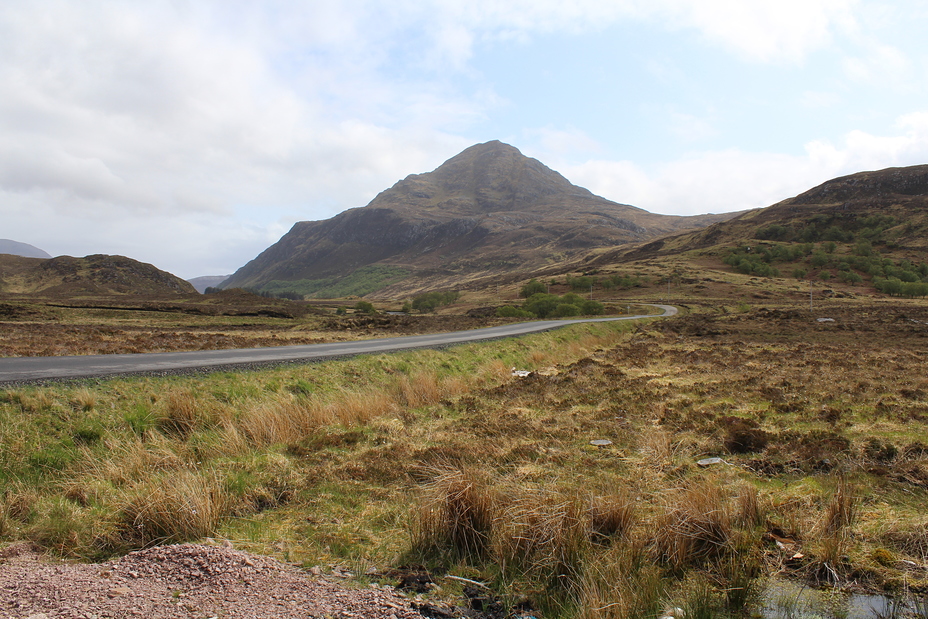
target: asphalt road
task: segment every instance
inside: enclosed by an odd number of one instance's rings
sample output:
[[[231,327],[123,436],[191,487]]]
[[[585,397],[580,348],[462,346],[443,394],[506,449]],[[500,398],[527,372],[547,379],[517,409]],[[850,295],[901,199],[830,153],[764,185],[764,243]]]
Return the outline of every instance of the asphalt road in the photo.
[[[259,348],[136,354],[0,358],[0,384],[37,382],[144,374],[155,375],[180,373],[198,370],[218,370],[260,366],[293,362],[308,362],[330,358],[432,347],[439,347],[483,340],[504,338],[544,331],[572,324],[673,316],[678,312],[675,307],[666,305],[653,305],[662,310],[663,314],[589,319],[570,319],[526,322],[494,327],[444,333],[333,343]]]

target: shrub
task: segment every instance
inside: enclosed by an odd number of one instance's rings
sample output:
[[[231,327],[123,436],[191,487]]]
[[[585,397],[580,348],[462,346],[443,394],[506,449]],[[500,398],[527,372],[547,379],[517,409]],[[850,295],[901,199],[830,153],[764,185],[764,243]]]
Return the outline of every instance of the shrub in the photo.
[[[580,314],[580,308],[575,305],[567,303],[559,303],[550,315],[554,317],[565,317],[576,316]]]
[[[546,293],[547,289],[545,285],[535,279],[531,279],[529,282],[522,286],[519,293],[521,298],[528,298],[535,294],[542,293]]]
[[[361,300],[354,305],[354,309],[357,313],[368,314],[372,314],[377,313],[372,303],[367,301]]]
[[[560,301],[559,296],[543,293],[536,293],[526,300],[523,309],[541,318],[546,318],[554,313]]]
[[[500,317],[518,317],[531,318],[535,316],[530,312],[520,308],[516,308],[512,306],[507,305],[497,308],[496,315]]]
[[[573,290],[588,291],[596,282],[595,278],[588,276],[583,276],[577,277],[567,276],[567,285]]]
[[[432,312],[438,307],[454,303],[459,297],[458,291],[447,291],[445,292],[430,292],[414,297],[411,304],[411,308],[417,311],[424,313]]]

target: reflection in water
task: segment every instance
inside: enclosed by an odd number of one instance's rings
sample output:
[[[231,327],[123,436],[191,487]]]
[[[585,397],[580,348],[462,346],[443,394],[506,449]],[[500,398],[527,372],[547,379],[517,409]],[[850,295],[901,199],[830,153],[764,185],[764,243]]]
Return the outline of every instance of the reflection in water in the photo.
[[[775,580],[770,583],[764,595],[762,614],[765,619],[899,619],[906,617],[928,617],[925,606],[921,604],[908,605],[898,600],[879,595],[847,594],[830,590],[820,591],[785,581]]]

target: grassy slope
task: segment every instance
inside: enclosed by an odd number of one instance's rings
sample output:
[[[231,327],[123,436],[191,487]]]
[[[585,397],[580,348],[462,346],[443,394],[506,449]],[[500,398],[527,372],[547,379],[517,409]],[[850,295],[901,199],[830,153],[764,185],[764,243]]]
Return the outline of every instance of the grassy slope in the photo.
[[[907,562],[928,562],[926,500],[928,449],[922,442],[928,405],[920,355],[924,341],[925,304],[908,300],[900,311],[847,299],[824,310],[838,322],[814,323],[800,305],[727,312],[714,310],[629,330],[629,324],[587,326],[500,342],[251,373],[172,379],[140,378],[70,386],[24,388],[0,392],[0,470],[4,487],[0,531],[6,540],[26,538],[67,555],[95,557],[159,541],[227,537],[242,547],[310,565],[338,564],[358,570],[414,561],[493,583],[509,602],[524,594],[551,612],[591,616],[645,616],[665,603],[733,613],[761,584],[755,577],[782,569],[800,580],[852,582],[888,589],[925,586]],[[508,376],[510,366],[542,370],[523,381]],[[720,455],[730,464],[699,468],[695,460]],[[607,437],[613,445],[599,450],[588,442]],[[798,543],[780,549],[772,535]]]

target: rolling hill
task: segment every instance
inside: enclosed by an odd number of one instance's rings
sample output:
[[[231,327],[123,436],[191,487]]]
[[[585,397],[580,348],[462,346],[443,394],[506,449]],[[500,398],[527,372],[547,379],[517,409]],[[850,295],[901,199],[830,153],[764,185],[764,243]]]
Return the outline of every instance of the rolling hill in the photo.
[[[25,294],[58,297],[72,297],[86,295],[134,294],[139,295],[165,295],[196,294],[194,287],[187,282],[154,266],[121,256],[95,255],[79,258],[64,256],[49,259],[31,258],[0,254],[0,294]]]
[[[635,243],[729,219],[733,214],[680,217],[653,214],[639,208],[609,201],[569,182],[566,178],[511,146],[495,141],[472,146],[429,173],[410,175],[376,197],[365,207],[350,209],[328,220],[298,222],[286,235],[222,283],[222,287],[247,287],[269,292],[333,297],[377,292],[397,294],[460,285],[482,277],[528,271],[567,262],[594,248]]]
[[[798,195],[768,207],[744,212],[726,221],[713,224],[702,229],[669,236],[631,249],[618,248],[600,255],[592,264],[603,264],[616,261],[769,242],[801,243],[834,242],[845,243],[868,243],[899,254],[911,254],[914,259],[925,258],[924,252],[928,249],[928,164],[857,173],[833,179]]]
[[[51,258],[50,254],[32,245],[8,239],[0,239],[0,254],[6,254],[25,257],[38,258]]]

